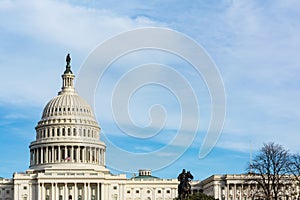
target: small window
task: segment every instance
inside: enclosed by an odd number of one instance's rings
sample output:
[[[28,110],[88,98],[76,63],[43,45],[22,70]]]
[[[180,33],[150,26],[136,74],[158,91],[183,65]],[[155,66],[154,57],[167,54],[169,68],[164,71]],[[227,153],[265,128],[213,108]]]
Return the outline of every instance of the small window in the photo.
[[[130,190],[127,190],[127,194],[130,194]]]
[[[161,192],[161,190],[158,190],[159,195]]]
[[[24,186],[23,189],[26,190],[27,190],[27,186]]]
[[[139,192],[139,190],[136,190],[137,195]]]
[[[117,190],[117,186],[113,186],[113,189],[116,190]]]
[[[170,190],[167,190],[166,193],[169,194],[170,194]]]

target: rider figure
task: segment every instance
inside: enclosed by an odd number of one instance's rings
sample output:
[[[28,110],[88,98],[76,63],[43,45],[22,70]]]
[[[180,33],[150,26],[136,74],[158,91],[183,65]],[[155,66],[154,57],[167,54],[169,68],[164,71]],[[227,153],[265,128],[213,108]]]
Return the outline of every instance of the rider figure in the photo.
[[[179,180],[181,185],[182,184],[186,177],[186,171],[184,168],[182,171],[178,176],[178,182]]]
[[[184,168],[180,174],[179,174],[177,178],[180,182],[178,186],[178,191],[180,191],[181,190],[184,183],[185,183],[186,177],[187,173],[186,175],[186,171]]]

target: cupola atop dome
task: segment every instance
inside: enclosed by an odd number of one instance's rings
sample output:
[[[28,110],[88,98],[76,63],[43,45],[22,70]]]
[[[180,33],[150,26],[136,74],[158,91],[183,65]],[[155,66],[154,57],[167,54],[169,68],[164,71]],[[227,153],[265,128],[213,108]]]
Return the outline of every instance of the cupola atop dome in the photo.
[[[63,83],[62,84],[62,90],[58,93],[59,95],[65,93],[74,93],[75,91],[73,81],[75,76],[71,70],[71,64],[70,66],[71,58],[69,53],[66,58],[66,70],[65,70],[63,75],[62,76]]]

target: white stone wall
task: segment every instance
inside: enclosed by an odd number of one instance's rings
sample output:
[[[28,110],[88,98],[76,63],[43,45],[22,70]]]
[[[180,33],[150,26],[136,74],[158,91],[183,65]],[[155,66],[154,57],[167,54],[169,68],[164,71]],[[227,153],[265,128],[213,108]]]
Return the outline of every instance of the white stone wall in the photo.
[[[213,196],[215,199],[224,200],[246,200],[259,199],[260,194],[262,194],[262,188],[255,182],[247,181],[247,175],[243,174],[227,174],[225,175],[214,175],[204,180],[199,184],[205,194]],[[299,187],[292,183],[290,178],[288,177],[282,184],[282,188],[280,192],[282,196],[281,197],[282,200],[289,199],[297,199],[298,195]]]
[[[177,189],[178,183],[177,179],[157,179],[152,180],[128,180],[126,184],[126,200],[173,200],[173,198],[177,197]]]
[[[0,178],[0,200],[13,200],[14,198],[14,189],[13,180],[11,179],[4,179]]]

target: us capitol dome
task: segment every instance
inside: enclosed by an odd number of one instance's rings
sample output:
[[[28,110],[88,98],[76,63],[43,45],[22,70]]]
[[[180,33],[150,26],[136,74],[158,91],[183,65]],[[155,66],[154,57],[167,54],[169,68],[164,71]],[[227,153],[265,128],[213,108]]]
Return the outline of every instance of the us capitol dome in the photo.
[[[105,168],[105,151],[106,147],[104,143],[100,141],[100,128],[95,118],[92,110],[89,104],[82,98],[78,94],[75,90],[73,81],[75,77],[71,70],[70,63],[71,59],[68,53],[66,69],[62,76],[62,87],[58,95],[49,101],[44,108],[41,120],[38,123],[36,127],[36,140],[31,143],[30,148],[30,169],[37,170],[41,170],[47,168],[61,168],[65,166],[74,169],[81,169],[83,166],[92,168],[96,170],[107,171]]]

